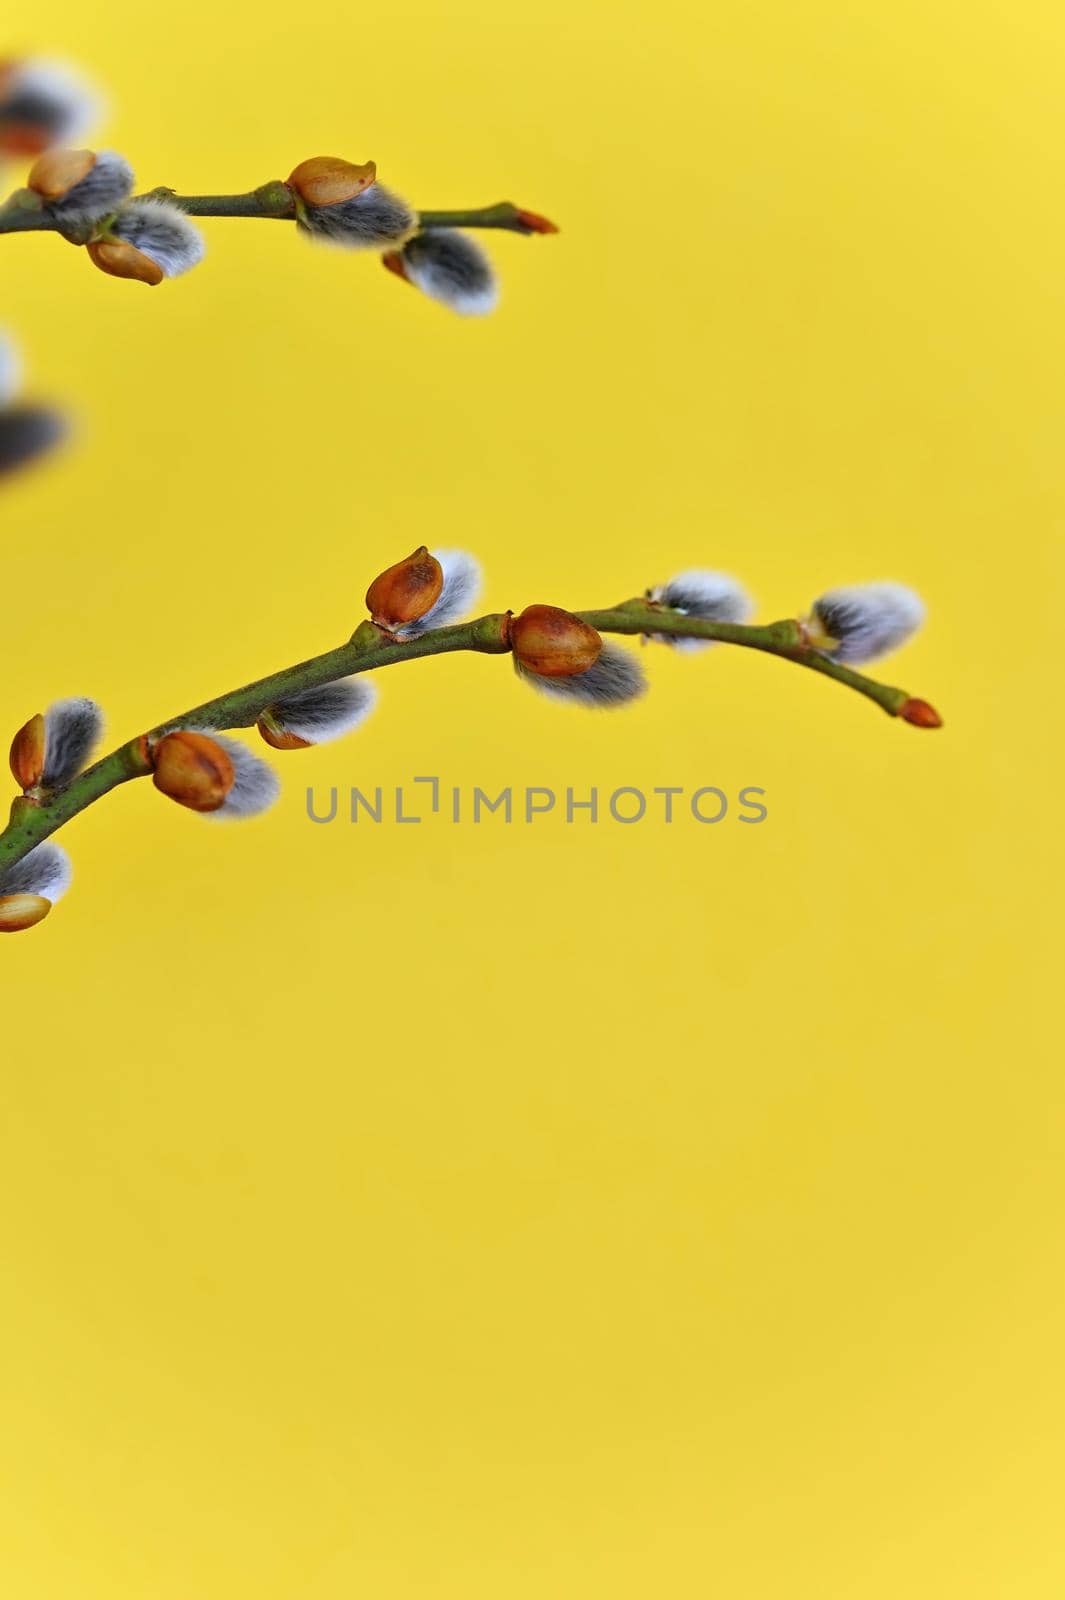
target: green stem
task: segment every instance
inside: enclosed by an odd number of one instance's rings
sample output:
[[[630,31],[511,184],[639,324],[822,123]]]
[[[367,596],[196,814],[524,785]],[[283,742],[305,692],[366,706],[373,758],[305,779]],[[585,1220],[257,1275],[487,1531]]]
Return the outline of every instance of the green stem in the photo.
[[[283,184],[277,183],[245,194],[182,196],[164,188],[151,191],[149,197],[167,200],[191,216],[210,217],[263,218],[281,220],[294,220],[295,213],[291,194]]]
[[[799,624],[793,619],[761,626],[706,622],[698,618],[662,611],[647,601],[631,601],[613,610],[580,612],[580,616],[601,632],[630,634],[663,633],[675,637],[691,637],[736,644],[773,654],[823,674],[869,698],[891,716],[897,716],[901,707],[910,697],[908,692],[885,685],[858,673],[807,645]]]
[[[0,233],[16,233],[34,231],[57,231],[55,223],[40,201],[31,191],[22,190],[17,192],[0,206]]]
[[[191,216],[294,220],[295,214],[291,192],[285,184],[275,181],[247,193],[227,195],[182,195],[162,186],[139,198],[165,199]],[[527,235],[545,230],[531,215],[508,201],[477,209],[425,211],[418,213],[424,227],[455,227],[508,230]],[[0,233],[43,231],[61,231],[37,195],[27,190],[19,190],[0,206]]]
[[[466,210],[423,210],[418,214],[422,228],[455,228],[498,229],[517,232],[526,235],[535,233],[556,231],[552,224],[544,224],[543,220],[505,201],[485,208]]]
[[[507,614],[491,614],[466,624],[430,631],[414,639],[395,639],[365,621],[347,644],[272,674],[169,719],[100,760],[64,788],[34,804],[20,796],[13,803],[10,823],[0,835],[0,871],[14,864],[80,812],[118,786],[151,771],[144,744],[177,727],[223,730],[253,726],[264,708],[290,694],[403,661],[461,651],[495,654],[508,653]],[[666,609],[648,600],[633,599],[611,609],[579,612],[580,616],[600,632],[626,635],[649,634],[706,639],[763,651],[805,666],[861,693],[894,717],[909,698],[907,692],[870,680],[805,645],[801,627],[794,619],[758,626],[710,622]]]

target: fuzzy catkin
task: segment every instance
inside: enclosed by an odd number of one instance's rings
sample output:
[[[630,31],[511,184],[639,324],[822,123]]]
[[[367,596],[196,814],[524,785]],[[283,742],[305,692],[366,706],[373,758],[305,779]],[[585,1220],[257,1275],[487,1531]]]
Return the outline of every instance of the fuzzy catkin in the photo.
[[[102,734],[103,718],[99,707],[90,699],[79,697],[55,702],[45,713],[45,740],[44,763],[41,782],[48,789],[68,784],[84,767]]]
[[[463,315],[484,315],[494,310],[499,298],[498,284],[489,258],[479,244],[458,230],[435,229],[421,232],[408,241],[402,252],[405,276],[426,295]]]
[[[4,126],[34,128],[40,135],[39,148],[74,143],[100,114],[100,102],[94,91],[81,79],[60,63],[33,59],[18,64],[11,73],[0,96],[0,149]]]
[[[166,277],[178,276],[198,264],[205,254],[205,245],[201,234],[178,207],[160,200],[139,200],[122,207],[109,230],[114,236],[125,241],[154,261]]]
[[[209,817],[227,820],[240,820],[257,815],[269,809],[277,800],[280,790],[280,783],[276,773],[269,765],[250,752],[243,743],[211,729],[194,729],[189,731],[202,733],[217,743],[229,757],[234,769],[234,782],[220,808],[203,814]]]
[[[539,692],[550,698],[595,709],[607,709],[630,703],[646,691],[647,681],[641,665],[629,651],[605,640],[597,661],[585,671],[571,676],[546,677],[530,671],[515,660],[515,669],[519,677]]]
[[[134,177],[132,168],[124,158],[113,152],[102,152],[97,155],[94,165],[84,178],[74,185],[60,198],[49,203],[48,210],[60,225],[69,227],[93,224],[117,210],[132,192]]]
[[[875,660],[902,645],[919,627],[924,620],[925,610],[923,602],[913,591],[897,583],[886,582],[834,589],[814,601],[813,615],[824,631],[836,643],[831,652],[832,658],[843,663],[860,664]]]
[[[464,550],[438,549],[431,552],[442,568],[443,580],[440,594],[430,609],[423,617],[396,630],[400,637],[414,637],[432,629],[450,625],[464,618],[479,600],[482,584],[481,567],[474,557]]]
[[[54,903],[68,890],[72,876],[71,863],[64,849],[50,841],[37,846],[20,860],[0,873],[0,895],[21,894],[36,894]]]
[[[355,730],[372,710],[376,702],[376,690],[372,684],[358,677],[351,677],[309,689],[295,691],[274,703],[268,709],[277,722],[288,732],[310,744],[326,743]]]
[[[379,183],[375,183],[351,199],[327,206],[303,205],[296,224],[304,232],[347,248],[370,248],[399,243],[406,238],[415,224],[415,214],[406,201]]]

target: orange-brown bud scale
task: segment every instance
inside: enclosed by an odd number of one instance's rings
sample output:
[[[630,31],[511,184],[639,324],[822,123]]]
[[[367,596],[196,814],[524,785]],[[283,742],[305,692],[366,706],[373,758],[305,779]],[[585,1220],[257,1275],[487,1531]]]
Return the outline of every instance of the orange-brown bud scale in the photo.
[[[96,164],[96,154],[88,150],[59,150],[47,152],[38,158],[29,172],[27,185],[48,201],[59,200],[88,175]]]
[[[376,179],[376,165],[373,161],[363,164],[354,164],[337,157],[321,156],[304,160],[291,173],[287,182],[307,205],[326,207],[353,199],[372,185]]]
[[[15,157],[35,157],[46,149],[49,141],[47,132],[37,125],[11,123],[6,126],[0,126],[0,153]],[[6,92],[12,80],[23,63],[16,59],[7,58],[0,62],[0,95]]]
[[[905,701],[897,714],[913,726],[926,729],[934,729],[942,726],[942,719],[936,710],[926,701],[916,698],[910,698]]]
[[[256,725],[259,733],[266,743],[273,748],[281,751],[307,748],[311,746],[312,741],[306,740],[287,730],[268,709],[260,715]]]
[[[8,933],[22,931],[39,923],[47,916],[51,909],[52,902],[40,895],[25,893],[20,893],[0,897],[0,933]]]
[[[599,658],[604,642],[598,632],[583,620],[562,609],[546,605],[531,605],[510,621],[509,634],[512,651],[519,664],[536,675],[546,677],[566,677],[579,675],[592,667]]]
[[[373,622],[379,626],[392,627],[416,621],[425,616],[439,598],[443,585],[443,573],[440,564],[424,544],[401,561],[387,569],[374,580],[366,593],[366,604]]]
[[[10,750],[10,765],[13,776],[23,791],[31,789],[41,782],[44,766],[46,730],[44,717],[38,713],[26,723],[15,736]]]
[[[409,282],[405,261],[401,251],[388,251],[381,255],[382,265],[389,271],[398,276],[405,281]]]
[[[163,281],[164,273],[155,261],[126,241],[117,239],[101,239],[89,243],[86,248],[90,257],[98,268],[109,275],[146,283],[150,286],[156,286]]]
[[[516,214],[523,226],[531,232],[542,234],[554,234],[560,231],[559,227],[544,216],[522,208],[516,208]]]
[[[155,747],[153,753],[154,767],[153,782],[156,788],[178,803],[199,812],[216,811],[223,805],[235,781],[234,767],[229,755],[216,741],[205,735],[187,730],[180,730],[164,736]]]
[[[49,141],[48,132],[33,124],[19,124],[13,123],[0,128],[0,153],[16,159],[36,157],[47,149]]]

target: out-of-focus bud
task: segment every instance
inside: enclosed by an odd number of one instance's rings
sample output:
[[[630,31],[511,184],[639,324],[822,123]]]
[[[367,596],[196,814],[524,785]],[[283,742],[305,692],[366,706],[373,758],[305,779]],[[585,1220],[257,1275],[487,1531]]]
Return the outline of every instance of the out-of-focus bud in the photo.
[[[0,872],[0,932],[16,932],[31,927],[43,920],[53,905],[67,892],[71,879],[71,866],[65,851],[54,843],[46,842],[36,847],[14,865]]]
[[[34,157],[55,145],[68,143],[81,136],[99,115],[100,105],[97,95],[81,78],[64,65],[45,60],[30,59],[22,61],[0,61],[0,156]]]
[[[132,202],[122,207],[98,238],[88,244],[88,252],[95,265],[109,275],[144,282],[152,286],[188,271],[203,259],[205,248],[202,235],[178,207],[161,200],[147,199]]]
[[[16,734],[11,746],[10,757],[11,770],[16,782],[23,791],[33,789],[40,781],[44,770],[46,729],[44,716],[36,713]]]
[[[510,639],[515,662],[525,670],[537,676],[550,678],[574,676],[588,671],[600,657],[604,643],[598,632],[583,620],[562,609],[547,605],[531,605],[510,621]]]
[[[32,461],[53,448],[64,436],[66,429],[63,417],[45,407],[13,403],[21,385],[22,367],[18,351],[10,339],[0,333],[0,477]]]
[[[50,213],[62,227],[72,229],[78,226],[90,227],[117,210],[132,192],[134,177],[132,168],[119,154],[107,151],[97,154],[87,150],[55,150],[42,155],[31,169],[27,182],[47,203]]]
[[[63,440],[67,426],[60,414],[38,406],[18,405],[0,411],[0,478],[17,469],[27,465],[50,451]]]
[[[363,248],[402,243],[416,227],[416,215],[406,201],[376,181],[376,163],[355,164],[336,157],[314,157],[297,165],[287,183],[296,200],[297,225],[301,231],[348,248]]]
[[[213,812],[222,808],[235,782],[234,765],[228,753],[217,740],[204,734],[187,730],[179,730],[164,736],[156,745],[152,753],[154,766],[153,783],[158,790],[180,804],[198,812]]]
[[[46,898],[37,894],[21,893],[9,895],[0,896],[0,933],[8,933],[22,931],[35,925],[43,920],[51,910],[52,902]]]
[[[927,702],[918,698],[908,698],[900,708],[897,714],[910,724],[923,729],[934,729],[942,726],[942,719],[936,710]]]
[[[388,568],[371,583],[366,595],[366,604],[373,622],[390,629],[402,624],[416,622],[427,614],[441,595],[443,584],[443,572],[440,562],[423,545],[401,561]]]
[[[322,156],[304,160],[293,170],[287,181],[307,206],[327,207],[353,199],[376,182],[376,163],[355,164],[338,157]]]
[[[432,299],[463,315],[476,316],[489,314],[498,305],[499,291],[490,261],[479,245],[462,232],[446,229],[432,229],[415,235],[398,251],[386,253],[382,258],[384,265]]]
[[[0,331],[0,408],[10,405],[19,391],[22,378],[22,365],[19,353],[12,340],[5,334]]]

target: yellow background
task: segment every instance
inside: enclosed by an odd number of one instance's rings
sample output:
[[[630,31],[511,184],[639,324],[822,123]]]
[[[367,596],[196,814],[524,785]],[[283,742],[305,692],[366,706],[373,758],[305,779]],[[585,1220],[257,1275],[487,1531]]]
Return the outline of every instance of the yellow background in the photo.
[[[379,713],[348,743],[278,760],[286,790],[270,819],[227,831],[130,785],[68,827],[76,888],[42,928],[3,943],[0,1583],[13,1600],[291,1600],[708,1595],[826,1600],[1061,1596],[1063,1174],[1054,859],[1060,775],[1053,734],[1062,497],[1062,13],[1053,0],[742,0],[291,7],[56,2],[10,44],[75,59],[109,87],[114,109],[101,136],[134,159],[140,181],[195,192],[245,189],[318,152],[377,159],[383,179],[427,207],[514,199],[560,220],[558,239],[488,238],[506,293],[495,319],[464,324],[364,260],[312,248],[279,223],[208,222],[206,265],[155,292],[107,279],[53,237],[5,239],[0,320],[23,341],[33,392],[77,410],[80,437],[61,463],[4,491],[2,716],[11,730],[54,696],[87,692],[104,702],[114,738],[347,636],[369,577],[418,542],[468,545],[486,562],[488,606],[609,604],[688,564],[723,566],[749,581],[764,617],[791,614],[828,584],[893,576],[924,592],[930,625],[883,673],[942,707],[946,730],[925,736],[788,664],[724,648],[693,660],[648,650],[653,692],[630,713],[583,717],[527,694],[501,659],[416,662],[384,677]],[[766,787],[767,824],[310,826],[304,788],[407,783],[418,772],[463,785]]]

